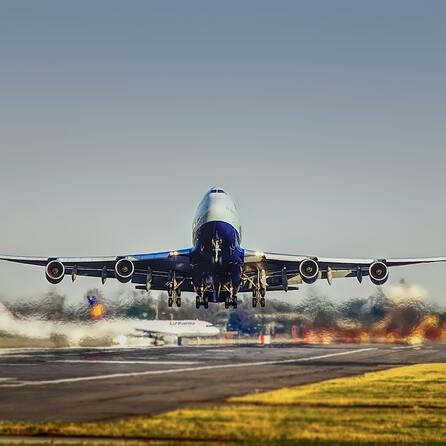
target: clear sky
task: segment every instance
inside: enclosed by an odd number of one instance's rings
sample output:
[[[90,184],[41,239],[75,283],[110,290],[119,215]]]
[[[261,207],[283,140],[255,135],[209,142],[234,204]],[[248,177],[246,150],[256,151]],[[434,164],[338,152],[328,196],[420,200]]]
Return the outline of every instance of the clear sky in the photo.
[[[324,256],[389,257],[446,255],[445,171],[446,167],[446,2],[442,1],[196,1],[0,1],[0,252],[5,254],[63,256],[117,255],[189,247],[192,217],[200,197],[213,185],[222,186],[234,196],[242,218],[245,248]],[[41,268],[1,263],[0,268],[0,296],[12,298],[41,294],[50,288]],[[446,305],[446,264],[395,269],[389,283],[397,283],[402,278],[427,289],[432,299]],[[371,294],[373,285],[344,279],[316,286],[334,299]],[[74,285],[67,279],[57,289],[75,300],[100,280],[80,278]],[[128,286],[106,283],[104,293]]]

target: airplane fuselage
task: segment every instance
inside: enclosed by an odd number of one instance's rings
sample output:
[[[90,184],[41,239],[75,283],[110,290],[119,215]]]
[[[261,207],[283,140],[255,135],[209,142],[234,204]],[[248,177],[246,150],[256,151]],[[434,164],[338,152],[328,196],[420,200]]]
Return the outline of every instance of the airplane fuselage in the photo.
[[[240,247],[241,237],[241,227],[238,213],[231,197],[220,188],[214,188],[207,193],[199,204],[193,223],[193,249],[190,256],[193,284],[198,296],[204,296],[211,301],[215,302],[222,301],[227,297],[235,296],[240,288],[244,257],[244,250]]]

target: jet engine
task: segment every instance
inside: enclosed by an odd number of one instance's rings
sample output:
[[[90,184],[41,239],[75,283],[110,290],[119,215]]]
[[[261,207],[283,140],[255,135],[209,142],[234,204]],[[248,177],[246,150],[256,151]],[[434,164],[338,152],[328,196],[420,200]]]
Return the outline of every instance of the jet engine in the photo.
[[[315,260],[311,259],[306,259],[300,263],[299,267],[299,271],[302,281],[308,284],[314,283],[318,279],[319,273],[319,265]]]
[[[119,260],[118,260],[115,266],[115,275],[117,280],[123,283],[130,281],[135,270],[134,265],[130,260],[126,259],[121,259]]]
[[[65,272],[65,268],[63,264],[59,261],[55,260],[51,260],[46,266],[45,272],[46,278],[50,283],[55,284],[60,283],[64,277]]]
[[[382,261],[376,261],[370,265],[369,270],[369,275],[371,280],[373,284],[377,285],[381,285],[385,283],[388,279],[389,275],[389,270],[387,265]]]

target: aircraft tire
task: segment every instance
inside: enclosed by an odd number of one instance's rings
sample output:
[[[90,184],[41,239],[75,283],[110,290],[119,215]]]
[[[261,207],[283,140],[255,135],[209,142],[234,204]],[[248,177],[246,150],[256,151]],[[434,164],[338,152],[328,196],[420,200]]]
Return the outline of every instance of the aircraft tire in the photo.
[[[179,297],[177,297],[176,302],[177,307],[181,307],[181,298]]]
[[[233,298],[233,308],[236,309],[237,307],[237,298],[235,295]]]
[[[252,298],[252,306],[254,309],[257,305],[257,298],[253,297],[255,298]]]
[[[174,298],[170,297],[168,299],[168,306],[171,307],[172,307],[173,303],[173,299]]]
[[[266,302],[264,297],[263,296],[260,300],[261,307],[265,307],[265,304]]]
[[[200,307],[200,298],[198,295],[196,298],[196,309],[199,309]]]

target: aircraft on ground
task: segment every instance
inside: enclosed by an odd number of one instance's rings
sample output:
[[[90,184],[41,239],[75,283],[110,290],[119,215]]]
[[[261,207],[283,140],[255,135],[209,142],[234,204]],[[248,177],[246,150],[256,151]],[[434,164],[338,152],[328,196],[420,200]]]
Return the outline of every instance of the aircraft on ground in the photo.
[[[5,339],[17,337],[28,338],[34,340],[46,340],[50,342],[55,339],[64,339],[68,346],[77,346],[92,342],[107,343],[125,345],[147,345],[143,338],[153,338],[156,344],[165,337],[182,338],[213,337],[219,335],[219,329],[209,322],[198,320],[149,320],[106,318],[84,321],[46,320],[38,318],[21,318],[15,316],[0,302],[0,338],[4,337]]]
[[[129,327],[150,337],[157,338],[165,335],[184,338],[191,337],[204,337],[215,336],[219,334],[219,329],[209,322],[198,320],[157,320],[135,319],[129,319],[132,321]],[[95,296],[86,296],[90,307],[90,314],[92,319],[100,319],[106,315],[106,309],[104,305],[99,302]],[[112,323],[113,319],[108,321]]]
[[[196,309],[203,305],[207,309],[209,302],[225,302],[225,308],[237,307],[237,293],[242,292],[252,292],[252,306],[265,306],[266,291],[285,291],[297,289],[295,285],[314,282],[319,279],[325,279],[331,285],[334,278],[355,277],[360,283],[366,275],[375,285],[382,285],[388,280],[390,267],[423,263],[446,262],[446,257],[415,258],[411,259],[332,258],[302,255],[281,254],[250,250],[241,248],[241,228],[239,216],[232,198],[222,188],[212,188],[199,203],[193,223],[193,248],[153,253],[90,258],[84,257],[30,257],[0,256],[0,260],[43,266],[47,280],[54,284],[61,282],[65,275],[70,275],[73,281],[79,276],[99,277],[104,284],[107,278],[115,278],[121,282],[133,282],[138,289],[168,290],[168,306],[181,306],[181,292],[196,292]]]

